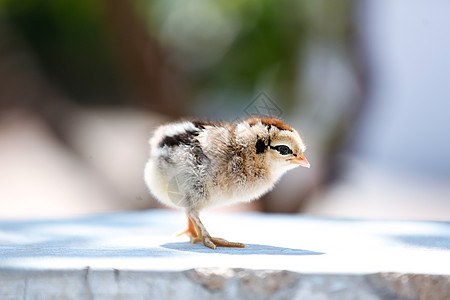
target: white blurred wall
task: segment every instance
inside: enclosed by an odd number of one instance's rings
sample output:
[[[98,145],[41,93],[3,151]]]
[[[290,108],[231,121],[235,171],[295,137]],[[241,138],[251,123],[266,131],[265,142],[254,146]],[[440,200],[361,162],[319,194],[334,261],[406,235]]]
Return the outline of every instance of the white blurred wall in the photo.
[[[370,86],[368,105],[355,131],[356,142],[352,150],[342,156],[342,163],[348,171],[343,178],[329,189],[319,193],[307,211],[316,214],[350,217],[450,220],[450,1],[386,0],[368,0],[359,3],[358,25],[369,60]]]
[[[359,21],[365,37],[366,48],[369,54],[372,79],[372,86],[369,100],[370,104],[361,129],[357,146],[358,153],[377,164],[397,169],[419,173],[423,176],[432,176],[450,181],[450,2],[443,0],[424,1],[414,0],[377,1],[371,0],[361,6]]]

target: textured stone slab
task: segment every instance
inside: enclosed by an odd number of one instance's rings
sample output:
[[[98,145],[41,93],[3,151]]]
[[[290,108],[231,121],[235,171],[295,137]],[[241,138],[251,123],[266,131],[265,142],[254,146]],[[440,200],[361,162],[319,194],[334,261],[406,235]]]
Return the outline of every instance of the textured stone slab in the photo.
[[[89,269],[76,271],[47,271],[43,272],[31,271],[8,271],[0,273],[0,299],[143,299],[256,299],[363,299],[367,300],[396,299],[450,299],[449,276],[386,273],[369,275],[345,274],[303,274],[287,271],[236,269],[221,269],[210,268],[183,271],[179,272],[173,271],[93,271]]]
[[[186,237],[177,237],[173,234],[186,226],[183,212],[153,211],[104,215],[71,220],[0,222],[0,299],[196,299],[200,298],[220,299],[450,299],[450,224],[441,222],[369,221],[327,219],[299,216],[248,214],[204,214],[203,221],[212,234],[248,244],[244,249],[220,248],[212,250],[201,245],[188,243]]]

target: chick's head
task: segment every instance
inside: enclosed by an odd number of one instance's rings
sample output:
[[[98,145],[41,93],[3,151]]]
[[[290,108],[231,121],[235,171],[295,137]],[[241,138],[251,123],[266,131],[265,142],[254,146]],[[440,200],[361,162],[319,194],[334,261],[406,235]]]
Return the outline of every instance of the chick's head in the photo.
[[[242,140],[242,144],[246,144],[248,149],[255,161],[265,165],[268,170],[278,173],[283,173],[288,170],[301,166],[309,168],[310,165],[303,153],[306,149],[305,145],[299,133],[288,125],[276,119],[270,118],[250,118],[238,125],[237,135]]]
[[[310,164],[304,155],[306,148],[302,138],[296,130],[291,128],[290,130],[282,129],[272,126],[269,130],[269,134],[270,142],[267,148],[266,158],[268,163],[274,168],[278,168],[286,170],[292,169],[296,167],[301,166],[309,168]]]

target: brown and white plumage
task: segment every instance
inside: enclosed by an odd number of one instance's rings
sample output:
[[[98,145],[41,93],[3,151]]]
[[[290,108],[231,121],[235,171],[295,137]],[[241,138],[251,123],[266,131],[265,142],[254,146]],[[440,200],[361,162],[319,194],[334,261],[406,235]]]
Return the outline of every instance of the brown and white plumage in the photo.
[[[150,157],[145,169],[145,180],[152,194],[161,202],[172,207],[185,209],[188,217],[188,228],[185,232],[190,236],[192,242],[202,241],[205,245],[213,249],[217,246],[244,247],[242,243],[232,243],[222,239],[211,237],[206,230],[199,219],[198,212],[203,209],[256,199],[272,189],[277,180],[287,171],[298,166],[310,167],[304,155],[305,145],[297,131],[278,119],[253,117],[236,123],[215,123],[196,121],[187,121],[159,126],[150,140]]]

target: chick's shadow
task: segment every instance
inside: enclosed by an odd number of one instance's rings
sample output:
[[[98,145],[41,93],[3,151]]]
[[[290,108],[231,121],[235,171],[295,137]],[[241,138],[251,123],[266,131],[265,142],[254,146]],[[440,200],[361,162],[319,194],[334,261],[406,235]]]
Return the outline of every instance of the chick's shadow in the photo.
[[[296,249],[272,246],[268,245],[254,244],[248,244],[243,248],[218,247],[214,250],[206,247],[201,243],[193,244],[186,242],[177,242],[175,243],[168,243],[161,245],[161,247],[172,250],[179,251],[197,253],[225,254],[234,255],[280,255],[278,256],[291,255],[299,256],[306,255],[322,255],[326,253],[312,251],[308,250]]]

